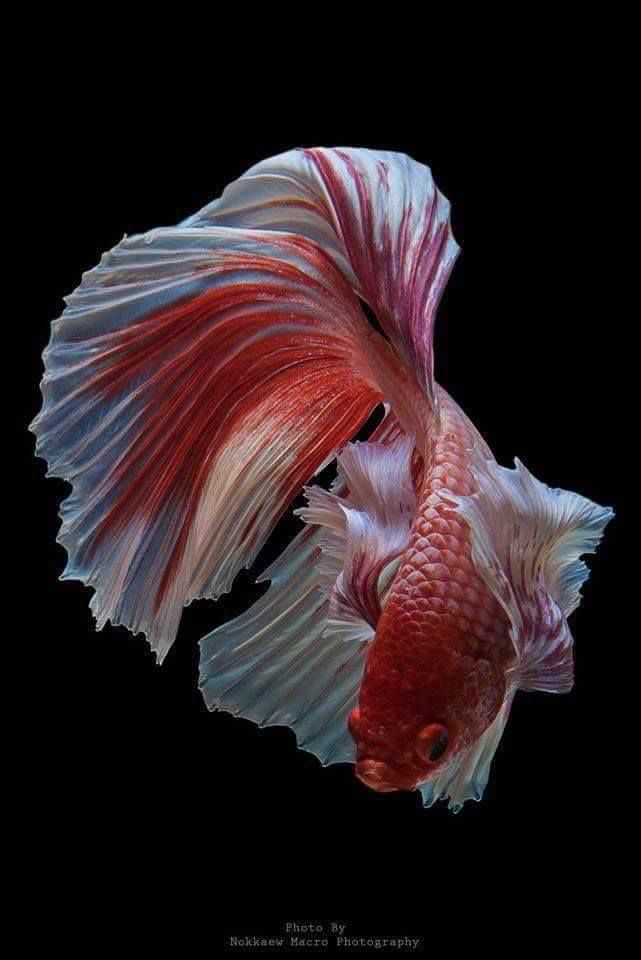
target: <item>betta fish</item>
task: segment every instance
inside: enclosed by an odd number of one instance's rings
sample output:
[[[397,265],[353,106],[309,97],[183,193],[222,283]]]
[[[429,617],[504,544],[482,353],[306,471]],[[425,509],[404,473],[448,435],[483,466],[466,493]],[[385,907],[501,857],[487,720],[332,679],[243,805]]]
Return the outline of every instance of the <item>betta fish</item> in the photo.
[[[433,332],[437,308],[459,251],[451,230],[448,202],[436,187],[429,168],[399,153],[357,149],[296,149],[256,164],[212,202],[179,225],[125,238],[85,275],[53,328],[44,356],[43,408],[31,426],[50,474],[69,481],[73,490],[62,506],[59,540],[69,555],[63,579],[78,579],[93,589],[91,607],[99,630],[108,622],[144,634],[161,662],[175,638],[184,604],[228,593],[239,570],[250,567],[288,505],[304,488],[303,528],[258,579],[271,585],[249,610],[205,636],[200,645],[200,687],[208,709],[221,709],[265,725],[287,725],[322,764],[353,762],[357,778],[375,791],[419,790],[426,806],[443,797],[455,811],[468,799],[480,799],[517,689],[565,693],[573,684],[573,639],[567,623],[589,571],[580,557],[594,551],[613,512],[575,493],[545,486],[517,460],[513,469],[500,466],[469,418],[434,377]],[[378,407],[383,417],[365,441],[353,442]],[[329,490],[312,480],[333,461],[337,470]]]

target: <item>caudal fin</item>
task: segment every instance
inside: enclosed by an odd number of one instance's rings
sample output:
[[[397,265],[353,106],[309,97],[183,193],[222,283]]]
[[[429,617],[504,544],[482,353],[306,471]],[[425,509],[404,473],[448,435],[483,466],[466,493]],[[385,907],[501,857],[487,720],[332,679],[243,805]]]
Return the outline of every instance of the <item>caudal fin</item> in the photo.
[[[367,352],[388,347],[367,325],[353,292],[330,258],[314,242],[292,235],[210,228],[206,229],[163,229],[124,240],[87,274],[54,328],[45,355],[44,408],[31,426],[37,437],[37,453],[48,461],[50,474],[70,480],[74,489],[63,505],[60,541],[70,554],[64,577],[81,580],[95,589],[91,605],[100,628],[107,620],[145,633],[161,660],[172,643],[184,603],[196,597],[216,597],[229,590],[238,569],[251,563],[288,502],[358,429],[382,395],[367,363]]]
[[[438,400],[434,381],[433,330],[438,305],[459,252],[450,224],[450,204],[437,188],[428,168],[401,153],[351,148],[316,148],[293,150],[258,163],[226,188],[221,196],[184,222],[188,226],[228,225],[236,227],[291,231],[314,240],[326,250],[360,297],[368,303],[405,365],[412,370],[434,410]]]
[[[62,507],[59,539],[70,555],[63,577],[81,580],[95,590],[91,603],[99,627],[110,621],[145,633],[161,660],[173,642],[183,604],[196,597],[216,597],[229,590],[239,568],[250,565],[288,501],[349,440],[381,398],[390,402],[404,430],[423,442],[430,404],[435,407],[431,346],[434,312],[457,251],[449,226],[447,201],[437,192],[428,169],[399,154],[322,149],[295,151],[260,164],[225,191],[223,197],[177,228],[162,229],[124,240],[87,273],[53,326],[50,344],[44,353],[43,408],[31,426],[37,437],[37,453],[48,461],[50,474],[71,481],[73,491]],[[371,303],[390,342],[377,334],[365,320],[356,295]]]

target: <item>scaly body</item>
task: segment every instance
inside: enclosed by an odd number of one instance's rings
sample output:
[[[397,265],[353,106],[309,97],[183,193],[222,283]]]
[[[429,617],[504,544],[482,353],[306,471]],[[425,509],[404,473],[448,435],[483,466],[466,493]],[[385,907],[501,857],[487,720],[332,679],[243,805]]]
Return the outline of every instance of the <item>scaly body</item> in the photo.
[[[441,429],[430,438],[418,508],[408,546],[389,595],[368,654],[358,709],[357,775],[371,787],[382,792],[398,788],[411,789],[477,739],[493,721],[505,698],[506,670],[515,660],[508,616],[477,571],[472,559],[469,527],[441,495],[444,490],[466,497],[477,491],[468,451],[474,446],[485,445],[469,420],[445,392],[440,390]],[[441,756],[432,763],[417,742],[422,730],[434,723],[442,725],[440,735],[448,740]]]

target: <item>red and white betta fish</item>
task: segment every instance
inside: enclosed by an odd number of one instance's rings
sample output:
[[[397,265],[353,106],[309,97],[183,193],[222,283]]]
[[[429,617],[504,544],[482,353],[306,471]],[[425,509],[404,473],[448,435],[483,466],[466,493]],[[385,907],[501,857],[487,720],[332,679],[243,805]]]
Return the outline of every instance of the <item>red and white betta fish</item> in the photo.
[[[108,620],[145,634],[161,661],[174,640],[185,603],[227,593],[240,569],[251,565],[287,505],[319,471],[336,457],[338,478],[329,492],[316,485],[306,488],[305,527],[260,579],[272,583],[253,608],[201,640],[200,681],[206,704],[266,724],[288,725],[322,763],[353,762],[358,779],[379,792],[419,789],[426,804],[445,797],[454,809],[481,794],[517,689],[568,692],[573,682],[573,641],[567,622],[589,572],[579,556],[594,551],[613,512],[573,493],[544,486],[518,460],[514,469],[500,467],[475,427],[433,376],[433,328],[437,306],[459,251],[449,225],[449,204],[436,188],[429,169],[402,154],[348,148],[294,150],[255,165],[216,200],[178,226],[124,239],[85,275],[56,322],[44,356],[43,409],[32,425],[39,455],[74,488],[61,509],[60,541],[69,553],[64,578],[81,580],[95,591],[90,604],[100,630]],[[367,442],[349,442],[381,402],[386,414]],[[384,335],[369,324],[358,298],[370,306]]]

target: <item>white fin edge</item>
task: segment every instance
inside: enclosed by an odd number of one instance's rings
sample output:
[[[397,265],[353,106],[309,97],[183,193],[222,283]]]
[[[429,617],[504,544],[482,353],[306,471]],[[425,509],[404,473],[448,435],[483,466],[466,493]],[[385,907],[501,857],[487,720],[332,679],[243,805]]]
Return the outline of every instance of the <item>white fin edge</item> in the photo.
[[[348,730],[347,717],[357,704],[367,650],[363,644],[347,644],[324,636],[328,602],[319,589],[317,564],[322,533],[318,528],[305,527],[260,579],[272,581],[268,591],[243,614],[213,631],[200,641],[200,688],[208,710],[222,710],[253,721],[260,726],[288,726],[294,731],[299,747],[316,755],[322,764],[354,761],[354,743]]]
[[[411,469],[414,440],[408,437],[400,437],[390,444],[376,443],[349,443],[337,457],[339,477],[350,492],[345,497],[318,487],[305,488],[309,505],[295,512],[308,523],[320,525],[327,530],[322,542],[322,559],[319,564],[319,581],[329,599],[329,610],[326,636],[340,636],[346,640],[372,640],[390,582],[398,566],[398,561],[407,546],[416,509],[416,496],[412,482]]]
[[[449,806],[456,814],[460,811],[464,803],[468,800],[480,801],[488,781],[491,764],[507,722],[513,697],[513,693],[506,697],[501,709],[492,723],[475,743],[456,760],[454,765],[446,770],[436,779],[423,783],[419,787],[424,806],[429,807],[439,799],[449,798]]]
[[[306,525],[273,564],[257,578],[257,582],[271,582],[267,592],[244,613],[213,631],[200,642],[200,686],[206,706],[211,710],[220,709],[256,722],[259,726],[284,725],[293,729],[299,747],[314,754],[324,765],[355,761],[355,746],[348,725],[349,714],[357,705],[368,645],[361,643],[346,643],[339,635],[325,636],[329,605],[328,591],[320,583],[323,555],[320,544],[327,532],[324,526]],[[374,439],[393,443],[399,429],[398,422],[386,406],[384,419],[374,433]],[[333,486],[337,494],[348,495],[340,478]]]
[[[522,689],[567,692],[573,685],[573,639],[565,618],[579,605],[581,587],[590,573],[580,556],[595,551],[613,511],[575,493],[549,487],[535,478],[517,458],[514,469],[503,468],[474,450],[473,454],[474,472],[479,491],[469,496],[458,496],[444,491],[443,496],[454,504],[471,529],[472,557],[477,569],[508,614],[517,661],[510,675],[511,684]]]

